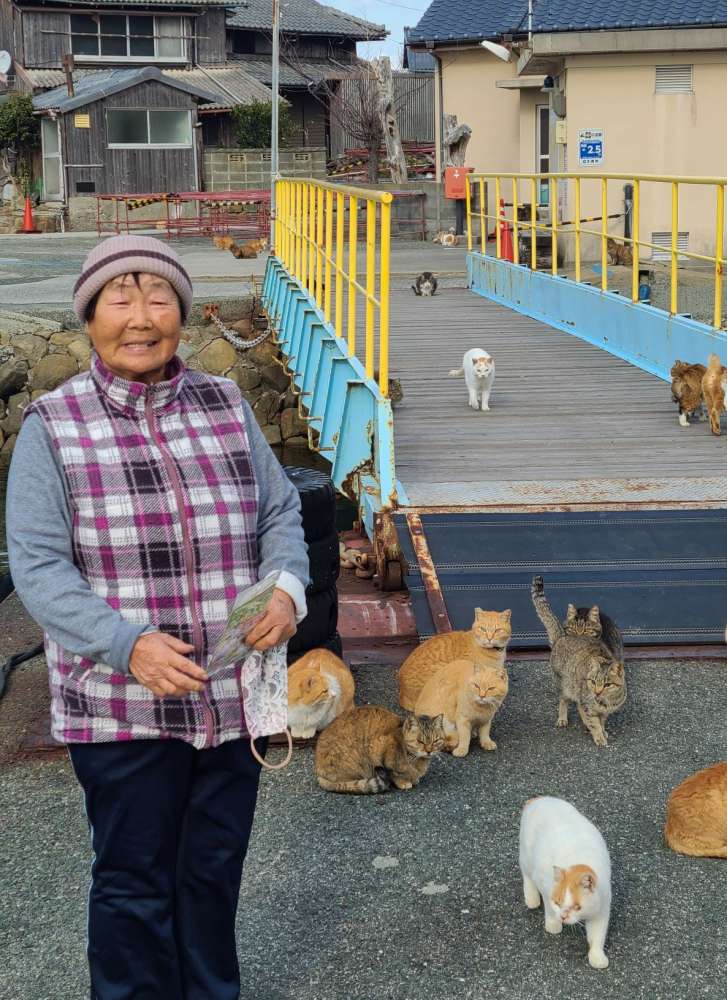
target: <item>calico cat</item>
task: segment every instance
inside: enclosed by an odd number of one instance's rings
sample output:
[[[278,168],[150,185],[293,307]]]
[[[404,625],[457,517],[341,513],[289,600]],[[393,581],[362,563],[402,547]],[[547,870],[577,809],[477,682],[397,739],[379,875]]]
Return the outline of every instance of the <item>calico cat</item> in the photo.
[[[690,364],[677,360],[671,368],[671,392],[673,402],[677,404],[679,413],[679,424],[684,427],[689,426],[689,417],[701,411],[703,404],[702,384],[706,369],[704,365],[698,364]]]
[[[574,701],[585,726],[598,746],[608,745],[605,721],[608,716],[623,706],[627,692],[623,660],[624,656],[623,640],[617,626],[606,616],[601,615],[602,637],[568,634],[553,612],[544,594],[542,577],[534,577],[532,584],[531,595],[536,612],[546,630],[551,647],[550,665],[559,683],[560,693],[557,727],[568,727],[568,705]],[[604,619],[610,625],[606,630]]]
[[[485,351],[481,349],[471,349],[464,354],[462,368],[450,370],[448,375],[455,377],[464,375],[469,398],[469,406],[476,410],[489,411],[489,399],[494,382],[495,374],[495,363],[493,358]]]
[[[702,382],[702,391],[710,422],[711,432],[716,435],[720,435],[721,431],[720,420],[722,412],[725,408],[725,401],[727,389],[727,368],[723,367],[719,357],[715,354],[711,354]]]
[[[703,769],[690,776],[672,792],[667,805],[667,815],[664,833],[667,845],[676,852],[695,857],[727,858],[727,763],[722,762]]]
[[[339,717],[320,734],[316,748],[315,769],[319,786],[328,791],[353,794],[375,794],[392,788],[406,790],[416,786],[428,769],[431,756],[447,747],[441,715],[436,718],[408,716],[404,719],[380,706],[362,706],[353,708]]]
[[[455,234],[455,229],[452,227],[447,231],[442,230],[437,233],[433,239],[433,242],[441,244],[445,248],[457,247],[459,243],[459,237]]]
[[[497,745],[490,735],[490,727],[495,714],[502,704],[508,692],[508,676],[505,666],[476,664],[469,660],[457,660],[440,668],[427,680],[416,702],[415,711],[416,716],[443,716],[443,723],[448,742],[447,747],[455,756],[462,757],[467,756],[473,731],[479,730],[480,746],[485,750],[496,751]]]
[[[431,297],[435,294],[438,286],[437,278],[432,272],[426,271],[419,274],[411,288],[417,296]]]
[[[406,711],[413,711],[425,684],[440,668],[462,660],[468,660],[479,668],[492,667],[504,669],[506,649],[511,637],[511,611],[495,612],[476,608],[474,621],[470,630],[445,633],[429,638],[409,655],[399,670],[399,703]]]
[[[607,238],[607,252],[611,263],[615,265],[620,265],[629,266],[633,264],[633,254],[630,247],[617,241],[612,238]]]
[[[571,804],[559,798],[544,796],[530,799],[523,808],[520,827],[519,856],[525,903],[529,909],[538,909],[542,897],[545,919],[545,930],[552,934],[560,934],[564,925],[584,923],[589,947],[588,958],[591,967],[605,969],[609,963],[604,951],[610,916],[611,896],[611,869],[608,849],[598,829]]]
[[[288,721],[291,735],[296,738],[312,738],[316,732],[325,728],[339,715],[353,706],[355,687],[353,676],[344,662],[329,650],[315,649],[308,652],[288,669]]]

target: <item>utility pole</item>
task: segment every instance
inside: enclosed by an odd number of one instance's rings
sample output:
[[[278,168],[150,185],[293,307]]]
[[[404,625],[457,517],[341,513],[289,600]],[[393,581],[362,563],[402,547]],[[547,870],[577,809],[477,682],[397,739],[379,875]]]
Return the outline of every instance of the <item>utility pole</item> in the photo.
[[[272,91],[273,97],[271,131],[271,225],[270,238],[271,248],[274,247],[275,239],[276,215],[276,180],[279,174],[279,71],[280,51],[279,47],[280,11],[280,0],[272,0]]]

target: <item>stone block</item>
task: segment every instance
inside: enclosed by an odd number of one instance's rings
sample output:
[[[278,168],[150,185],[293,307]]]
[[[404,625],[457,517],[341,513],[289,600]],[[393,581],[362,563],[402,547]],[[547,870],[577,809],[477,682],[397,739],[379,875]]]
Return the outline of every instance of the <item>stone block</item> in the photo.
[[[265,390],[256,401],[253,405],[253,412],[260,426],[263,427],[271,423],[278,412],[280,404],[280,394],[272,390]]]
[[[79,364],[85,364],[90,361],[91,353],[91,347],[90,340],[86,337],[80,336],[70,342],[67,349],[69,353],[76,359]]]
[[[60,331],[52,334],[49,339],[51,344],[62,347],[67,347],[74,340],[78,338],[78,331]]]
[[[283,440],[287,441],[290,438],[307,435],[307,423],[299,416],[297,409],[292,408],[283,410],[281,416],[281,431]]]
[[[262,428],[263,435],[268,444],[272,446],[281,444],[282,441],[280,428],[276,425],[269,425]]]
[[[238,358],[235,348],[225,339],[218,337],[200,350],[198,357],[201,369],[211,374],[218,375],[226,374],[235,364]]]
[[[31,383],[32,389],[54,389],[78,372],[78,364],[76,360],[67,354],[48,354],[32,369]]]
[[[31,364],[37,363],[48,351],[48,341],[42,337],[32,334],[21,334],[13,337],[13,346],[21,356],[27,358]]]
[[[29,365],[27,360],[17,357],[11,349],[7,357],[8,348],[3,351],[6,356],[5,360],[0,364],[0,398],[6,400],[12,395],[20,391],[26,384],[28,380]]]
[[[261,373],[254,367],[243,362],[238,362],[229,373],[229,377],[232,378],[243,392],[252,390],[261,385]]]
[[[6,415],[0,424],[0,426],[6,436],[18,434],[22,421],[24,411],[31,401],[30,392],[24,391],[10,397],[8,403]]]
[[[282,393],[288,390],[290,383],[290,379],[281,365],[274,363],[261,366],[260,371],[263,381],[277,390]]]
[[[261,344],[255,347],[245,351],[246,358],[251,362],[261,368],[268,364],[272,363],[274,358],[278,358],[279,350],[272,338],[268,338]]]

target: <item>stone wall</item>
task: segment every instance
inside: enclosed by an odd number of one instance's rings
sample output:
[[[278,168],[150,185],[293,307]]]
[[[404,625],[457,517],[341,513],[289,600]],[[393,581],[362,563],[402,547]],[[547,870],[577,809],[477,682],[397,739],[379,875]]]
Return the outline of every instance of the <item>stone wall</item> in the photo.
[[[63,329],[51,320],[12,313],[0,313],[0,466],[6,466],[9,462],[25,408],[28,404],[79,372],[89,368],[91,354],[90,342],[84,331]],[[284,444],[288,448],[307,447],[307,425],[299,418],[296,398],[290,389],[290,380],[280,362],[280,353],[271,336],[256,347],[244,351],[235,347],[224,338],[213,323],[185,327],[178,352],[188,367],[228,377],[235,381],[250,404],[267,441],[272,445]],[[256,298],[239,307],[239,318],[228,325],[244,340],[254,339],[267,329],[267,322]]]

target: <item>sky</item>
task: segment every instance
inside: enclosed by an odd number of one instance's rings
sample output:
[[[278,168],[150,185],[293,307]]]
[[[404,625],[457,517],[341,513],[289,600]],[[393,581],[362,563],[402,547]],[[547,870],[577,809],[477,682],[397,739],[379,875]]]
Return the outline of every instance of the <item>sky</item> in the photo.
[[[389,37],[383,42],[376,42],[365,44],[359,44],[358,49],[360,55],[367,58],[388,54],[395,69],[401,65],[403,46],[403,26],[415,26],[429,5],[429,0],[323,0],[329,5],[372,22],[385,25],[390,31]]]

